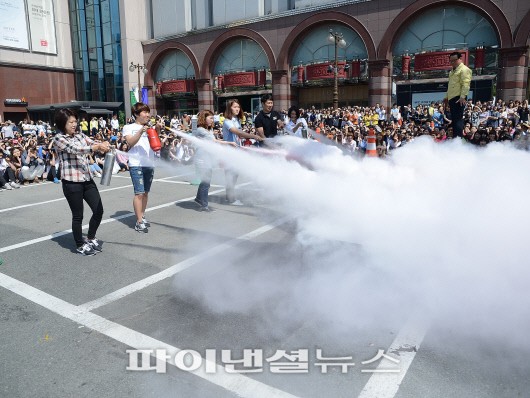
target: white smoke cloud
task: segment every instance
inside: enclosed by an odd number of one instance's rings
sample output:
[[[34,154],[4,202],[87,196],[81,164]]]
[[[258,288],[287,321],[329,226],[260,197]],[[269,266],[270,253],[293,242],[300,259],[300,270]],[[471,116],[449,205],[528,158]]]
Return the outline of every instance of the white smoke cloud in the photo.
[[[281,333],[283,328],[312,319],[332,332],[360,326],[398,326],[412,312],[423,314],[433,323],[464,330],[470,327],[489,337],[499,337],[530,349],[524,330],[530,326],[530,296],[527,292],[530,272],[526,243],[530,222],[526,200],[530,195],[530,154],[502,144],[491,144],[484,148],[477,148],[457,140],[440,144],[425,136],[393,152],[391,157],[384,160],[373,158],[356,159],[342,153],[338,148],[284,136],[276,155],[258,155],[252,151],[205,143],[212,153],[253,181],[275,206],[274,210],[294,217],[296,225],[292,230],[295,244],[264,248],[259,256],[244,256],[245,246],[239,246],[241,258],[232,254],[210,282],[204,281],[199,272],[192,278],[180,275],[175,280],[177,294],[194,298],[213,311],[252,314],[269,323],[265,332]],[[286,153],[303,163],[285,160]]]

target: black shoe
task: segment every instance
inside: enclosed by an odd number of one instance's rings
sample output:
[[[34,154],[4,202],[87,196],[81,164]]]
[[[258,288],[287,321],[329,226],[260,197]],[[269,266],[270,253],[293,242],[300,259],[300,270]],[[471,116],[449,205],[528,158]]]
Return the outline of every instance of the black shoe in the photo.
[[[85,256],[93,256],[97,253],[96,252],[89,243],[86,243],[82,246],[77,248],[77,253],[78,253]]]
[[[88,243],[92,248],[95,252],[102,252],[102,247],[101,242],[97,239],[95,238],[91,240],[90,239],[86,239],[86,243]]]
[[[200,206],[201,208],[204,207],[202,203],[196,198],[195,197],[194,202]]]
[[[213,208],[206,206],[205,207],[201,207],[199,210],[199,211],[204,212],[213,212],[217,211]]]

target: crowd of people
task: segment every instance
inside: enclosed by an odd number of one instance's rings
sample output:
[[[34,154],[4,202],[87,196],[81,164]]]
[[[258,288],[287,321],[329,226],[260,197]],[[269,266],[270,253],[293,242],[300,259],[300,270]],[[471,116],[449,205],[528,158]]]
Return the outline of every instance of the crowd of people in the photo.
[[[399,106],[395,104],[388,111],[383,105],[363,106],[350,106],[337,109],[299,109],[293,106],[288,110],[273,111],[282,122],[276,129],[276,134],[289,134],[301,137],[304,133],[314,140],[324,136],[330,141],[355,154],[362,155],[367,148],[367,137],[371,128],[375,130],[377,153],[382,157],[389,155],[391,151],[409,143],[419,136],[430,135],[437,143],[453,138],[453,125],[450,112],[443,102],[432,102],[428,104],[413,106],[409,104]],[[7,121],[2,125],[0,135],[0,190],[16,189],[23,184],[38,183],[44,180],[59,183],[57,155],[53,148],[53,138],[56,128],[47,122],[25,120],[18,124]],[[528,136],[530,132],[530,109],[528,101],[508,101],[498,100],[483,102],[467,101],[464,113],[463,139],[474,145],[483,146],[491,142],[510,141],[517,147],[528,149]],[[170,162],[189,164],[193,161],[194,148],[188,141],[172,131],[176,130],[191,133],[191,114],[152,117],[153,125],[158,120],[165,124],[165,130],[161,133],[162,149],[157,155],[160,159]],[[98,142],[107,141],[119,150],[114,172],[128,172],[129,168],[127,156],[123,155],[130,148],[123,135],[123,126],[119,125],[117,117],[113,116],[110,120],[94,117],[89,122],[82,116],[79,121],[81,131]],[[240,117],[241,131],[249,135],[241,137],[242,145],[258,145],[258,131],[262,125],[258,119],[258,127],[255,122],[259,115],[242,112]],[[216,139],[223,139],[224,112],[213,112],[213,134]],[[102,153],[89,154],[90,167],[95,176],[101,176],[103,164]]]
[[[367,149],[369,136],[376,136],[377,154],[382,157],[424,135],[440,143],[450,139],[460,137],[471,145],[484,146],[492,142],[510,141],[520,148],[528,150],[530,130],[530,111],[528,101],[463,101],[462,119],[455,123],[449,109],[460,104],[448,106],[447,101],[414,106],[394,104],[389,112],[380,103],[370,107],[350,106],[339,109],[299,109],[295,105],[287,110],[275,111],[272,95],[267,94],[261,97],[261,110],[255,115],[245,113],[237,99],[228,100],[224,113],[202,110],[197,116],[197,126],[193,126],[191,115],[184,114],[180,117],[152,115],[147,104],[137,103],[132,108],[132,117],[125,125],[120,126],[115,115],[111,120],[93,119],[89,122],[69,109],[60,109],[56,113],[53,127],[40,121],[36,124],[26,120],[17,126],[9,121],[5,122],[0,131],[0,190],[11,190],[30,183],[37,184],[45,179],[61,185],[72,212],[72,230],[78,253],[90,256],[103,250],[96,236],[103,212],[103,205],[94,178],[102,176],[105,152],[118,148],[113,173],[129,171],[134,188],[133,209],[137,219],[134,230],[146,234],[150,225],[145,218],[148,197],[157,161],[189,163],[194,159],[200,181],[195,201],[201,211],[214,211],[208,204],[208,192],[214,164],[207,152],[192,146],[186,134],[193,134],[196,138],[235,146],[264,145],[266,139],[285,134],[341,147],[344,153],[361,156]],[[237,171],[226,164],[225,169],[226,191],[226,203],[235,206],[244,205],[236,196]],[[83,201],[88,203],[92,211],[87,238],[82,237]],[[161,141],[155,150],[150,135],[150,126],[156,128],[155,137]]]

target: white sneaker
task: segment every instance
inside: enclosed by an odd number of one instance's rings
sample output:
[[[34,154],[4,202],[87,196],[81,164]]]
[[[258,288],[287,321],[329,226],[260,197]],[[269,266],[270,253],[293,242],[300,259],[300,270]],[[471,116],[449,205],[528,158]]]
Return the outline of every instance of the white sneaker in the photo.
[[[145,216],[143,217],[142,218],[142,222],[146,227],[150,227],[151,225],[151,223],[150,222],[146,220]]]
[[[244,206],[244,204],[239,200],[235,200],[235,201],[231,203],[231,205],[236,206]]]
[[[2,187],[7,190],[11,190],[14,188],[10,185],[8,184],[10,183],[7,183]]]
[[[10,187],[12,187],[16,189],[19,189],[20,187],[20,185],[13,181],[13,182],[8,183],[12,186]]]

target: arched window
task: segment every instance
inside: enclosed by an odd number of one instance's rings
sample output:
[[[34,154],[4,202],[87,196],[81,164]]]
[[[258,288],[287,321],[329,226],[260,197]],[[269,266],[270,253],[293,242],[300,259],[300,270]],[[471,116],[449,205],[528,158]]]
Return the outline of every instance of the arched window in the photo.
[[[422,12],[420,16],[407,23],[406,27],[394,44],[393,51],[394,56],[401,55],[405,53],[419,53],[423,51],[438,51],[451,49],[474,48],[480,46],[486,47],[498,45],[498,39],[494,29],[484,17],[472,9],[461,6],[444,6]]]
[[[229,72],[240,72],[261,69],[269,69],[269,63],[266,54],[260,45],[251,39],[240,39],[232,42],[224,48],[215,65],[214,70],[214,74],[223,74]]]
[[[173,50],[165,55],[159,64],[155,76],[155,82],[171,80],[176,80],[194,78],[195,76],[195,70],[190,60],[186,54],[179,50]]]
[[[328,39],[330,29],[337,33],[341,33],[346,43],[346,48],[338,48],[338,60],[366,59],[368,57],[366,47],[363,41],[357,32],[344,25],[336,24],[330,24],[328,25],[322,25],[311,29],[309,33],[305,36],[294,53],[291,61],[291,65],[305,65],[309,64],[327,62],[335,59],[334,50],[334,44],[329,42]]]

